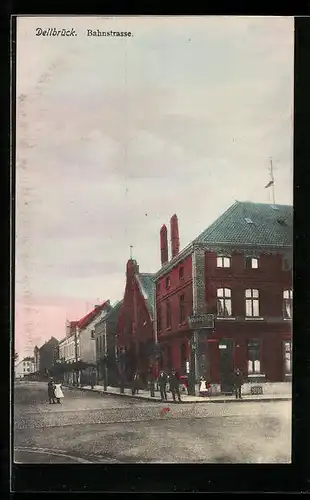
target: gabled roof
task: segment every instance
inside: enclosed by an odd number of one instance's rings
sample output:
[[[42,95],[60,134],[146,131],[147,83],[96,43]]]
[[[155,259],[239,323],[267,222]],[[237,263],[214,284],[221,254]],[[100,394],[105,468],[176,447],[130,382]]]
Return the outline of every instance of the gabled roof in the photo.
[[[198,236],[172,259],[163,265],[156,274],[156,278],[160,277],[168,272],[177,264],[193,252],[195,244],[204,244],[207,246],[235,245],[274,248],[283,248],[292,247],[293,239],[293,207],[290,205],[273,205],[264,203],[244,202],[237,201],[231,206]]]
[[[123,300],[119,300],[121,301],[116,302],[102,319],[97,323],[100,324],[108,320],[110,317],[112,315],[119,311],[120,311],[121,307],[123,304]]]
[[[293,207],[288,205],[273,205],[261,203],[245,202],[237,201],[214,222],[193,241],[198,243],[219,244],[235,244],[265,246],[276,247],[291,246],[293,242]]]
[[[138,273],[136,276],[142,293],[152,317],[154,318],[155,310],[155,274],[147,273]]]
[[[109,301],[105,301],[97,307],[96,307],[86,315],[82,318],[79,320],[77,324],[79,329],[83,329],[91,323],[91,321],[95,319],[98,314],[109,304],[110,306]]]

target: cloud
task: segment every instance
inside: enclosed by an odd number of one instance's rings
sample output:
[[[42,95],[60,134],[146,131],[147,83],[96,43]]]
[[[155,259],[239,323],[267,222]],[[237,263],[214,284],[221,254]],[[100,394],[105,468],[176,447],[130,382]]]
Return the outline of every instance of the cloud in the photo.
[[[36,25],[45,26],[46,20],[38,18],[19,18],[18,27],[16,164],[16,270],[17,292],[23,296],[27,290],[33,296],[66,296],[73,300],[100,295],[115,301],[121,298],[124,290],[125,270],[131,244],[142,271],[157,271],[159,264],[159,229],[176,212],[179,216],[181,247],[186,245],[237,199],[249,199],[268,202],[270,193],[262,188],[268,179],[269,156],[274,158],[277,202],[292,203],[292,186],[293,18],[188,17],[184,18],[113,18],[52,18],[53,27],[75,25],[79,35],[73,39],[39,39],[33,35]],[[86,28],[103,29],[129,26],[135,36],[126,41],[88,38],[84,35]],[[54,333],[61,327],[49,316]],[[15,334],[22,336],[24,330],[20,321]]]

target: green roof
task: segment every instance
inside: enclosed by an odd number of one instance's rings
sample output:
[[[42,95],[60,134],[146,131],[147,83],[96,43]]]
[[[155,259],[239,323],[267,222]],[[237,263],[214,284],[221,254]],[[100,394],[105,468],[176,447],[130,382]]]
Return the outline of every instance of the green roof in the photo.
[[[152,317],[154,317],[155,311],[155,276],[154,274],[146,273],[139,273],[137,276],[141,285],[144,298],[145,299],[148,306],[148,308],[152,315]]]
[[[237,201],[229,208],[204,231],[194,240],[194,243],[221,244],[234,244],[264,246],[277,247],[288,246],[292,246],[293,240],[293,207],[289,205],[273,205],[261,203],[245,202]]]

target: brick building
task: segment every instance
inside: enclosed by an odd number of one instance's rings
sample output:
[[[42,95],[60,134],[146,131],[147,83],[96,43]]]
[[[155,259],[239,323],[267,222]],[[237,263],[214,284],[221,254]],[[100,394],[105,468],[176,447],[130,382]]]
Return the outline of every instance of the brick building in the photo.
[[[155,304],[155,290],[154,275],[149,273],[140,273],[136,260],[131,259],[127,262],[126,275],[126,282],[124,296],[117,328],[117,342],[118,352],[123,351],[126,353],[125,367],[125,380],[130,381],[134,373],[138,369],[141,373],[143,378],[146,379],[146,375],[151,365],[155,364],[154,358],[155,354],[154,347],[156,343]]]
[[[178,221],[175,215],[171,218],[171,261],[168,260],[167,227],[163,226],[160,233],[162,267],[155,276],[156,286],[157,333],[161,351],[161,366],[167,370],[175,368],[184,374],[191,365],[197,378],[203,374],[224,392],[231,389],[233,369],[238,366],[252,380],[284,381],[291,376],[291,357],[292,277],[292,232],[293,210],[292,206],[262,204],[246,202],[236,202],[189,245],[180,252],[179,247]]]

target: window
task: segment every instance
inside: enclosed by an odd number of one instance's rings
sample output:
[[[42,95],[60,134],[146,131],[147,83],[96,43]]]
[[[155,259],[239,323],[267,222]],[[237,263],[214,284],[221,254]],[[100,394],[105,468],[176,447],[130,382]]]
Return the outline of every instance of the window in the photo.
[[[284,371],[286,375],[290,375],[292,372],[292,365],[291,361],[292,355],[292,343],[290,342],[284,342]]]
[[[166,305],[166,328],[170,328],[171,326],[171,313],[170,302],[167,302]]]
[[[160,293],[160,283],[159,281],[156,285],[157,294],[158,293]]]
[[[260,341],[258,340],[250,340],[248,343],[248,373],[251,374],[256,374],[261,373],[261,365],[260,361],[261,355],[261,348]]]
[[[256,289],[246,289],[245,292],[246,313],[247,318],[248,317],[258,317],[259,315],[259,291]]]
[[[220,317],[228,317],[232,315],[231,289],[227,288],[221,288],[217,289],[217,315]]]
[[[179,280],[183,280],[184,278],[184,267],[180,267],[179,270]]]
[[[168,276],[165,281],[166,287],[166,289],[170,288],[171,284],[170,281],[170,277]]]
[[[91,339],[94,339],[95,337],[95,330],[91,330]]]
[[[258,269],[258,258],[250,257],[246,257],[245,262],[245,267],[248,269]]]
[[[249,224],[253,224],[253,223],[252,219],[248,218],[245,218],[245,221]]]
[[[160,305],[159,305],[157,309],[157,327],[158,331],[161,331],[162,329],[162,309]]]
[[[183,293],[179,298],[180,316],[180,323],[183,323],[185,320],[185,297]]]
[[[99,350],[99,339],[97,336],[96,341],[96,351],[98,354]]]
[[[283,314],[284,318],[291,319],[292,317],[292,304],[293,292],[290,288],[290,290],[284,290],[283,293]]]
[[[229,257],[222,256],[218,256],[217,259],[217,267],[225,268],[229,268],[231,265],[231,258]]]

